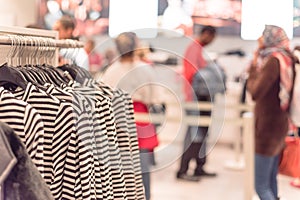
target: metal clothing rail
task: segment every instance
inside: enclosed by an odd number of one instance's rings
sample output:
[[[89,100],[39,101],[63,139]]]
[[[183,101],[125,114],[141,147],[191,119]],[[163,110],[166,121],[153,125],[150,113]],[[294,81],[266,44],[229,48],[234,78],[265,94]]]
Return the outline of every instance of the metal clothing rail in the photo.
[[[49,30],[37,29],[20,27],[16,26],[0,26],[0,34],[3,35],[11,34],[15,35],[32,36],[46,37],[49,38],[58,39],[58,33],[57,31]]]
[[[41,40],[46,39],[50,39],[54,40],[54,46],[53,44],[49,46],[47,43],[47,47],[68,48],[80,48],[84,46],[83,43],[75,40],[58,40],[58,33],[57,31],[49,30],[37,29],[27,28],[14,26],[8,27],[10,26],[0,26],[0,45],[11,45],[11,41],[8,35],[12,35],[16,37],[20,36],[18,37],[29,38],[27,39],[29,40],[24,42],[28,44],[25,46],[38,46],[36,45],[32,45],[30,44],[32,40],[28,39],[31,37],[36,37],[40,39]]]
[[[12,47],[21,47],[23,50],[25,46],[31,50],[36,47],[37,50],[44,51],[53,51],[55,48],[55,52],[52,58],[53,60],[53,66],[58,66],[59,55],[58,50],[64,48],[66,49],[81,48],[84,46],[81,42],[73,40],[58,40],[58,31],[27,28],[14,26],[0,26],[0,44],[1,48],[0,55],[0,62],[7,62],[8,53],[10,52],[9,48]]]
[[[12,45],[27,46],[46,47],[68,48],[81,48],[85,45],[82,42],[74,40],[67,39],[65,40],[59,40],[51,38],[41,37],[32,36],[8,35],[0,35],[0,45]]]

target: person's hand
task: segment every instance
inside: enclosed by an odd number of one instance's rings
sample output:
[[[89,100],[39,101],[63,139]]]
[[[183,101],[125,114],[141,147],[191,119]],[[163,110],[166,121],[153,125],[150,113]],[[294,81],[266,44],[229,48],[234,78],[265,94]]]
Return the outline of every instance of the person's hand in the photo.
[[[259,55],[259,49],[257,49],[253,54],[253,59],[252,60],[251,67],[257,67]]]
[[[256,72],[258,69],[258,63],[259,53],[259,49],[258,49],[253,53],[253,57],[250,64],[249,68],[247,70],[248,73]]]
[[[69,63],[70,62],[66,59],[60,56],[59,55],[59,60],[58,64],[59,66],[64,65]]]

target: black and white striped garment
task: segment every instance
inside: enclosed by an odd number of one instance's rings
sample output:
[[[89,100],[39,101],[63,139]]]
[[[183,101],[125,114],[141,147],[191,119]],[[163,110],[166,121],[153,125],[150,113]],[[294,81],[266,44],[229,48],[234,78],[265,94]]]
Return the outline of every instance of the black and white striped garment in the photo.
[[[129,143],[126,144],[126,138],[124,142],[124,138],[128,136],[120,138],[119,143],[124,147],[124,151],[126,151],[126,148],[129,148],[130,156],[126,158],[127,157],[121,157],[128,162],[131,158],[132,162],[131,166],[134,166],[135,189],[136,199],[144,199],[144,192],[142,180],[140,163],[138,142],[136,130],[136,126],[134,118],[133,105],[130,95],[126,92],[119,89],[113,91],[111,88],[100,82],[97,82],[91,79],[85,82],[85,84],[89,84],[93,85],[101,90],[108,95],[113,94],[113,108],[115,115],[117,124],[121,124],[116,127],[122,127],[122,129],[117,129],[117,132],[122,133],[122,130],[128,130],[129,138]],[[129,175],[127,180],[130,184],[132,182]],[[130,167],[126,170],[130,171]],[[120,125],[124,124],[125,126]]]
[[[103,84],[94,82],[95,83],[86,83],[88,84],[92,84],[97,87],[101,90],[108,95],[110,95],[113,101],[112,106],[113,112],[115,116],[116,123],[117,139],[120,147],[121,159],[123,167],[126,189],[128,195],[128,199],[139,199],[137,194],[137,190],[135,180],[135,175],[134,164],[133,159],[131,153],[130,137],[129,132],[127,125],[125,113],[126,106],[124,100],[117,92],[108,87]],[[143,193],[140,198],[143,199]]]
[[[39,171],[42,177],[44,176],[44,160],[43,162],[44,153],[43,149],[44,145],[44,125],[41,117],[37,111],[30,105],[22,101],[15,98],[13,94],[6,90],[2,87],[0,87],[0,120],[8,124],[15,132],[20,138],[27,150],[29,155]]]
[[[113,103],[114,107],[113,107],[116,119],[117,132],[119,144],[122,149],[122,159],[126,173],[127,177],[126,182],[131,193],[131,199],[138,199],[136,184],[135,178],[135,174],[134,163],[132,155],[132,149],[130,140],[131,138],[127,124],[126,117],[126,104],[124,100],[120,95],[119,97],[116,91],[113,99]]]
[[[19,88],[13,92],[14,96],[28,103],[38,111],[42,118],[44,125],[44,161],[45,167],[44,174],[44,178],[46,182],[49,186],[52,193],[55,199],[61,199],[63,198],[74,199],[74,193],[73,188],[70,188],[67,181],[62,181],[67,179],[65,172],[68,172],[65,168],[65,162],[68,148],[70,141],[70,137],[75,130],[72,126],[71,122],[73,117],[73,112],[72,108],[62,103],[56,98],[37,88],[33,85],[30,82],[25,90]]]
[[[50,84],[47,84],[48,89],[47,90],[48,93],[58,98],[67,102],[72,105],[76,116],[75,118],[77,131],[72,142],[71,142],[74,154],[73,157],[69,157],[69,163],[74,166],[78,175],[73,179],[76,180],[76,199],[104,199],[104,195],[108,199],[112,199],[105,193],[103,196],[103,191],[101,183],[101,165],[95,157],[93,147],[94,143],[94,135],[93,126],[91,123],[91,116],[89,115],[90,111],[87,108],[85,100],[81,95],[72,94],[73,92],[70,93],[63,90]]]
[[[138,143],[136,129],[133,112],[133,106],[131,98],[127,93],[121,90],[114,90],[108,86],[100,82],[96,82],[96,81],[92,79],[88,79],[83,83],[88,86],[97,88],[112,99],[112,107],[115,118],[117,135],[117,139],[119,144],[123,168],[126,187],[127,194],[129,199],[144,199],[144,192],[142,180],[140,163]]]
[[[142,180],[142,175],[140,159],[140,153],[138,144],[138,140],[136,126],[134,115],[133,102],[131,96],[127,93],[121,90],[118,90],[115,92],[119,93],[121,99],[124,99],[125,105],[125,110],[126,122],[129,132],[130,137],[129,142],[130,140],[131,156],[133,161],[135,177],[137,199],[144,199],[144,188]]]
[[[102,196],[102,197],[96,199],[114,199],[113,196],[112,175],[110,167],[109,158],[109,149],[108,140],[106,134],[99,134],[99,131],[105,131],[105,127],[95,123],[95,120],[99,120],[99,118],[95,119],[96,115],[94,115],[91,104],[88,101],[86,97],[74,91],[74,89],[70,87],[64,87],[63,89],[73,95],[73,101],[83,102],[83,108],[79,108],[78,114],[82,119],[82,110],[86,113],[86,117],[84,117],[82,121],[84,124],[77,126],[77,131],[79,138],[79,155],[82,161],[87,161],[83,164],[87,165],[89,170],[94,170],[94,172],[87,174],[85,173],[81,175],[90,176],[85,178],[82,176],[82,181],[90,179],[90,183],[93,183],[94,186],[93,191]],[[77,110],[77,108],[74,109]]]
[[[85,159],[89,156],[82,157],[82,152],[79,157],[79,145],[80,145],[77,133],[76,131],[71,134],[65,162],[65,168],[63,180],[62,180],[65,186],[62,195],[64,199],[103,199],[100,193],[102,191],[98,188],[98,197],[95,191],[91,188],[95,188],[94,179],[88,177],[95,177],[92,172],[87,170],[95,168],[93,167],[88,168],[89,159]],[[44,90],[48,93],[58,98],[61,102],[65,103],[72,108],[76,102],[71,100],[73,99],[72,95],[64,91],[60,90],[59,92],[51,90],[52,85],[48,83],[43,86],[45,87],[38,87]],[[80,114],[76,115],[74,110],[75,117],[74,117],[72,122],[69,122],[74,126],[78,125],[82,128],[86,125],[85,121],[79,119],[87,119],[81,109]],[[28,70],[30,71],[26,71],[26,75],[31,77],[31,79],[38,81],[44,73],[37,73],[34,71]],[[52,77],[47,78],[51,81],[53,76],[59,78],[55,73],[51,73]],[[77,116],[81,116],[83,118],[78,119]],[[75,107],[79,108],[80,104]],[[80,160],[85,161],[80,163]],[[84,162],[84,165],[80,164]],[[94,166],[94,163],[91,165]],[[85,106],[81,106],[82,108]],[[80,125],[85,124],[82,126]],[[100,185],[100,183],[97,184]]]
[[[97,138],[103,134],[107,136],[107,141],[109,145],[109,149],[108,166],[106,166],[110,169],[112,176],[113,198],[116,199],[127,199],[126,189],[122,167],[121,159],[119,146],[116,138],[116,134],[114,116],[111,109],[111,103],[110,99],[106,97],[99,91],[94,88],[83,87],[79,84],[75,83],[74,82],[73,87],[75,91],[85,96],[89,102],[89,103],[93,109],[94,123],[95,127],[99,127],[103,126],[104,129],[96,131]],[[103,143],[103,141],[97,140],[97,145]],[[97,147],[101,149],[101,146]],[[101,154],[99,151],[99,157]]]
[[[92,194],[91,196],[88,190],[89,194],[84,196],[82,190],[85,187],[82,187],[80,179],[79,172],[81,168],[78,164],[79,164],[78,157],[79,159],[78,152],[78,142],[77,131],[76,127],[78,120],[78,113],[76,113],[73,107],[75,102],[72,99],[72,95],[64,91],[57,91],[53,85],[49,84],[45,84],[43,90],[47,93],[55,97],[61,101],[61,104],[63,104],[71,110],[72,110],[72,113],[69,113],[68,116],[62,119],[67,123],[63,123],[60,125],[65,125],[68,132],[66,132],[69,137],[69,144],[66,150],[66,159],[64,164],[65,168],[64,175],[62,180],[63,184],[63,193],[62,197],[65,199],[96,199],[96,197],[92,198]],[[61,143],[54,146],[57,148],[61,148],[60,146],[65,143],[61,142]],[[59,115],[62,116],[64,115]]]

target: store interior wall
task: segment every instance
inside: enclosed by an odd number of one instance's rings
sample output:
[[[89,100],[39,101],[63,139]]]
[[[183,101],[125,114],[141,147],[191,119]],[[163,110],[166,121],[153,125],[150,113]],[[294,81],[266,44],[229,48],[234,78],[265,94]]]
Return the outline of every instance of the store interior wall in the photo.
[[[23,27],[29,24],[34,24],[37,20],[38,0],[0,0],[0,25],[3,26],[19,26]]]

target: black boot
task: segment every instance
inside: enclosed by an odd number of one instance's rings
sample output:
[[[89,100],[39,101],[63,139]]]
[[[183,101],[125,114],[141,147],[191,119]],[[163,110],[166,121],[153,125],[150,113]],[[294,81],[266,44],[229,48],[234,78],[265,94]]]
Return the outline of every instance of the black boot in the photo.
[[[193,182],[197,182],[201,179],[199,177],[195,176],[188,175],[184,173],[185,174],[181,173],[177,173],[176,178],[182,180]]]

